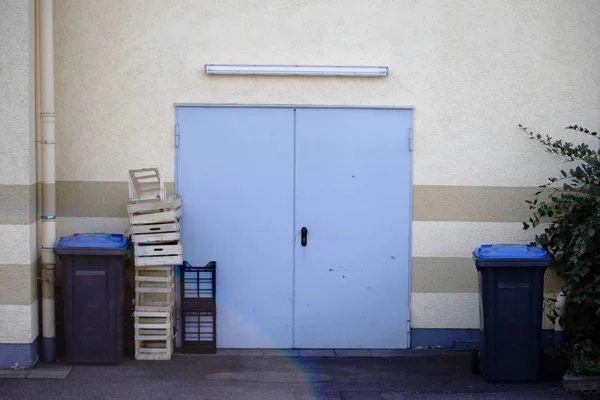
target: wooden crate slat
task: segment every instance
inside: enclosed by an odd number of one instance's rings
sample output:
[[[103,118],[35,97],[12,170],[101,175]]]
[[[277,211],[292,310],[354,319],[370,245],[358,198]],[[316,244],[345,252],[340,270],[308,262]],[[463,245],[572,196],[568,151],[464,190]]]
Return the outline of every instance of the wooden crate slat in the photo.
[[[160,183],[158,182],[154,182],[150,181],[151,178],[142,178],[138,177],[138,187],[141,191],[156,190],[160,189]],[[148,179],[149,181],[145,183],[144,179]]]
[[[167,233],[143,234],[132,234],[132,243],[152,243],[169,242],[180,241],[180,232],[165,232]]]
[[[154,173],[150,174],[143,175],[141,174],[136,174],[136,181],[141,181],[147,179],[153,179],[157,178],[157,175]]]
[[[135,335],[135,340],[169,340],[171,337],[167,335]]]
[[[169,272],[173,271],[174,273],[173,265],[158,265],[156,266],[147,266],[135,267],[135,271],[142,271],[140,272],[145,273],[148,271],[157,271],[165,273],[165,272]]]
[[[180,226],[179,222],[170,222],[166,223],[157,224],[139,225],[130,225],[130,232],[132,235],[143,234],[148,234],[155,233],[153,234],[172,232],[180,232]]]
[[[136,287],[164,287],[171,283],[174,283],[174,272],[172,266],[167,269],[163,269],[155,268],[143,270],[141,269],[136,269],[134,278],[136,283]]]
[[[160,212],[144,214],[134,215],[129,217],[129,223],[132,225],[150,224],[154,224],[164,222],[174,222],[178,221],[182,214],[181,208],[175,210],[169,210]]]
[[[174,265],[166,266],[162,265],[160,266],[150,266],[136,267],[135,270],[144,272],[147,271],[168,271],[173,272]]]
[[[169,256],[147,257],[140,257],[134,256],[134,262],[136,266],[142,266],[165,265],[170,265],[179,264],[177,265],[183,264],[182,254],[175,256]]]
[[[145,347],[141,347],[139,350],[140,353],[168,353],[167,346],[166,344],[165,347],[153,348]]]
[[[141,329],[168,329],[172,326],[171,325],[170,323],[144,323],[136,322],[137,327]]]
[[[136,309],[138,309],[141,311],[168,311],[173,308],[175,304],[173,302],[173,304],[161,306],[151,305],[145,305],[137,306],[136,304]]]
[[[152,211],[156,211],[166,209],[176,209],[181,207],[181,197],[178,195],[176,195],[164,200],[151,200],[141,203],[131,203],[127,204],[128,215],[133,215],[137,213]]]
[[[169,340],[164,340],[160,341],[140,341],[140,350],[166,350],[168,346]],[[148,351],[151,352],[157,352],[155,351]]]
[[[166,289],[172,287],[175,283],[174,276],[168,277],[135,277],[135,288],[149,288]]]
[[[134,310],[134,317],[138,317],[157,318],[170,318],[172,313],[168,312],[143,312]]]
[[[150,287],[135,287],[135,293],[149,301],[158,300],[162,301],[168,298],[168,294],[174,297],[174,285],[170,285],[162,288]],[[144,305],[143,303],[139,305]]]
[[[134,244],[134,253],[136,257],[151,256],[166,256],[177,255],[182,254],[182,246],[180,241],[176,244],[154,244],[144,245]]]
[[[165,341],[173,338],[174,337],[171,332],[171,330],[162,330],[162,332],[158,333],[136,332],[134,336],[135,340],[150,341]],[[147,329],[144,331],[148,331]]]
[[[146,267],[136,268],[135,271],[136,276],[143,277],[160,277],[169,278],[173,276],[174,270],[173,266],[164,267],[158,266],[160,267]]]
[[[150,277],[136,277],[135,288],[156,288],[158,289],[169,288],[173,286],[175,281],[173,276],[164,278]],[[154,281],[151,279],[160,279],[160,281]]]
[[[164,288],[158,287],[137,287],[135,288],[136,292],[141,293],[170,293],[174,288],[173,284],[169,286]]]
[[[137,288],[143,291],[136,290],[136,305],[157,305],[164,306],[169,304],[173,302],[174,294],[174,287],[169,287],[170,291],[165,290],[163,291],[146,291],[147,288]]]
[[[137,334],[144,335],[150,335],[148,336],[157,335],[166,335],[165,331],[166,332],[168,332],[171,330],[167,329],[137,329]]]
[[[169,283],[173,278],[172,276],[166,277],[145,276],[136,276],[135,279],[136,282],[146,282],[165,283]]]
[[[172,356],[172,355],[168,353],[163,353],[165,354],[136,354],[135,358],[136,360],[140,360],[147,361],[145,360],[151,361],[155,361],[170,360]]]
[[[172,326],[171,329],[163,329],[157,330],[155,329],[137,328],[134,337],[145,337],[142,339],[135,339],[138,340],[150,341],[153,340],[166,340],[173,337],[172,330]]]
[[[173,308],[174,306],[174,304],[170,304],[172,305],[160,306],[135,306],[142,311],[150,311],[154,310],[159,311],[167,311]]]

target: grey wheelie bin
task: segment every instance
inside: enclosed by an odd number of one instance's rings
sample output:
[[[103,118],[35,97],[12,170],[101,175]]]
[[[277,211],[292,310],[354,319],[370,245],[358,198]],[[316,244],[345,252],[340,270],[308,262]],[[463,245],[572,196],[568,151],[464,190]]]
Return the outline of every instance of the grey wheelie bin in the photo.
[[[61,260],[63,268],[64,317],[65,335],[65,361],[69,363],[119,364],[123,356],[123,320],[125,263],[129,239],[119,234],[93,234],[76,234],[61,238],[54,252]]]
[[[530,245],[508,244],[484,244],[474,250],[473,257],[479,277],[480,321],[480,342],[479,351],[473,350],[471,361],[473,373],[480,372],[487,381],[533,381],[538,379],[540,375],[544,277],[545,271],[550,264],[550,259],[544,249]]]

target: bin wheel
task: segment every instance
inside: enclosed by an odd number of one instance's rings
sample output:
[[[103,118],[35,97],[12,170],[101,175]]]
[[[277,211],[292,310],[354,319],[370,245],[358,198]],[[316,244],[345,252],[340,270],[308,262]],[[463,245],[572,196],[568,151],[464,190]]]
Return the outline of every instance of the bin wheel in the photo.
[[[471,353],[471,372],[474,374],[479,374],[481,373],[480,368],[480,361],[479,354],[478,350],[472,350]]]

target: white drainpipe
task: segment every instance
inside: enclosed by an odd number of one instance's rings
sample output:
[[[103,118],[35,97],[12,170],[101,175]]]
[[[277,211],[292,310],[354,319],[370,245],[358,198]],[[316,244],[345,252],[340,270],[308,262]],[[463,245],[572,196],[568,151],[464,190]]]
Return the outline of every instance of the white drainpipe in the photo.
[[[55,167],[55,131],[53,45],[53,0],[38,0],[39,10],[39,27],[40,89],[40,101],[42,183],[42,246],[41,250],[42,268],[42,327],[43,345],[42,360],[49,362],[54,362],[56,358],[55,310],[54,290],[55,286],[55,257],[53,250],[56,240],[55,220],[56,216]]]

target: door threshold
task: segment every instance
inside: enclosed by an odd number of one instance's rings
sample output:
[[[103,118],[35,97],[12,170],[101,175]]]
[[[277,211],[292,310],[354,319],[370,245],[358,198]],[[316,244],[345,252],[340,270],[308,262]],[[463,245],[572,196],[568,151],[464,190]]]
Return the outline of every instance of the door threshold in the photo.
[[[216,354],[185,354],[177,352],[174,354],[188,356],[221,356],[244,357],[306,357],[329,358],[352,357],[365,357],[378,358],[428,356],[435,356],[449,352],[438,349],[276,349],[272,348],[258,349],[234,348],[218,348]]]

